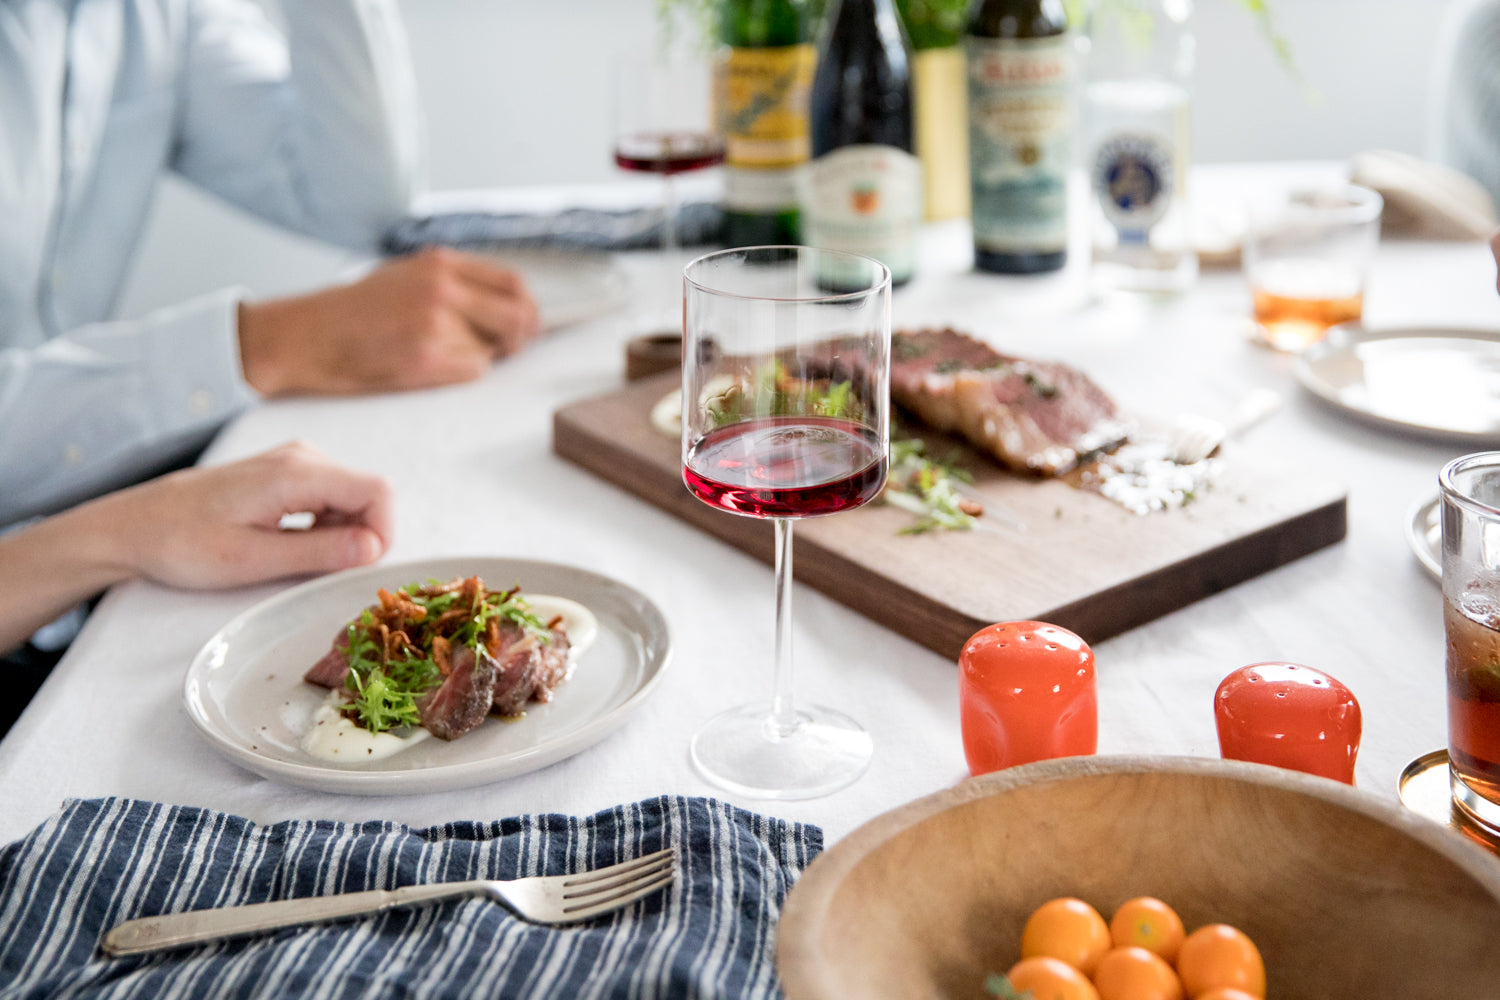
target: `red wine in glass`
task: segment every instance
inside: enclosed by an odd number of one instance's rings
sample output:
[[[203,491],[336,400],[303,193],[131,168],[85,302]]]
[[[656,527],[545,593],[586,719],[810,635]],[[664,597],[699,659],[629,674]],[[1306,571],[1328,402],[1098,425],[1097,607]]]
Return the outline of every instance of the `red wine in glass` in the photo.
[[[710,132],[680,131],[646,131],[623,135],[617,141],[615,149],[615,162],[621,169],[666,175],[673,175],[714,166],[724,162],[725,150],[722,137]]]
[[[757,418],[712,430],[694,444],[683,472],[688,488],[703,502],[734,513],[763,518],[807,517],[829,514],[858,506],[877,496],[886,478],[886,454],[874,432],[868,427],[844,419],[801,416]]]

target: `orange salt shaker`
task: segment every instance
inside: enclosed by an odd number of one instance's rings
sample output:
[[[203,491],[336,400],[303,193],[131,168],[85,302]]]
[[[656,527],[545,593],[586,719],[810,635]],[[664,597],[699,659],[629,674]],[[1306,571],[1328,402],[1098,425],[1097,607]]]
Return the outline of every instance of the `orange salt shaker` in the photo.
[[[1033,620],[992,624],[971,636],[959,657],[960,714],[963,745],[970,772],[975,775],[1048,758],[1095,753],[1097,746],[1097,710],[1094,654],[1076,634],[1054,625]]]
[[[1324,672],[1297,663],[1271,662],[1248,665],[1230,674],[1218,686],[1213,704],[1222,757],[1279,766],[1354,784],[1354,769],[1362,731],[1362,717],[1358,702],[1348,687]]]

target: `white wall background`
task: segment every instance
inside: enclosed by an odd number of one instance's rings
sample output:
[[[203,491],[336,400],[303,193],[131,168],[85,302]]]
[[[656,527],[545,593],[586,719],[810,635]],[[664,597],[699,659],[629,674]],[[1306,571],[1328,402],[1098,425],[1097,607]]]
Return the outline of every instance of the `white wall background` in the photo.
[[[610,153],[609,62],[613,51],[646,45],[654,30],[655,0],[402,0],[427,119],[431,187],[436,190],[617,179]],[[1369,147],[1424,153],[1426,122],[1443,13],[1460,0],[1267,0],[1277,29],[1290,43],[1303,84],[1284,71],[1239,0],[1197,0],[1198,65],[1193,116],[1195,157],[1204,162],[1273,159],[1340,159]],[[170,181],[163,185],[146,242],[120,310],[127,317],[208,289],[239,283],[260,297],[318,286],[347,268],[347,256],[273,230]]]

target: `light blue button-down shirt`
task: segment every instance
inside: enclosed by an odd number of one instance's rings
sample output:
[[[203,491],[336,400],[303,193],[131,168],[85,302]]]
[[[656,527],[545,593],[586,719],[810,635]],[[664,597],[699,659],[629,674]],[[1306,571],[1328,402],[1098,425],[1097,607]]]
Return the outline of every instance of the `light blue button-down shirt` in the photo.
[[[236,326],[239,292],[229,289],[129,322],[109,321],[163,170],[170,170],[262,218],[353,248],[374,249],[382,231],[405,212],[415,192],[421,157],[416,94],[394,0],[292,0],[284,5],[285,31],[272,24],[253,0],[0,0],[0,526],[139,479],[202,445],[223,422],[256,398],[240,371]],[[205,253],[233,253],[233,247],[203,247]]]

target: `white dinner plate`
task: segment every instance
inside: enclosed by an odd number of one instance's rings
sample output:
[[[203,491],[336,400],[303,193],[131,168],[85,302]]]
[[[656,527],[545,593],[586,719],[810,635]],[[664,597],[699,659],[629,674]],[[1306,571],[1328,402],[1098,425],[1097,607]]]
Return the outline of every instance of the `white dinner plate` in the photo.
[[[225,625],[195,656],[184,682],[184,700],[189,716],[206,738],[231,759],[262,776],[324,791],[375,795],[435,792],[477,786],[535,770],[586,749],[622,724],[658,683],[670,660],[670,634],[662,613],[646,596],[624,584],[586,570],[545,562],[489,557],[453,557],[362,568],[308,581],[265,600]],[[519,720],[492,717],[452,743],[429,738],[383,760],[339,766],[311,756],[299,747],[312,715],[328,692],[301,679],[306,670],[329,649],[336,634],[360,611],[374,602],[377,590],[434,578],[442,580],[479,574],[492,587],[522,586],[524,592],[564,596],[588,606],[598,620],[600,634],[547,704],[533,703]]]
[[[1333,328],[1325,340],[1300,355],[1294,368],[1301,384],[1328,403],[1376,424],[1469,444],[1490,445],[1500,443],[1500,332],[1469,329],[1415,328],[1368,330],[1353,324]]]
[[[484,252],[522,275],[537,305],[542,326],[549,330],[576,324],[605,314],[626,304],[629,298],[629,278],[609,254],[597,252],[520,248],[494,248]]]
[[[1441,580],[1441,541],[1440,502],[1438,497],[1433,497],[1417,504],[1409,512],[1406,525],[1406,534],[1409,545],[1420,564],[1436,579]]]

